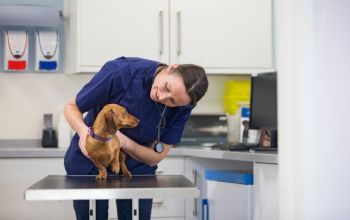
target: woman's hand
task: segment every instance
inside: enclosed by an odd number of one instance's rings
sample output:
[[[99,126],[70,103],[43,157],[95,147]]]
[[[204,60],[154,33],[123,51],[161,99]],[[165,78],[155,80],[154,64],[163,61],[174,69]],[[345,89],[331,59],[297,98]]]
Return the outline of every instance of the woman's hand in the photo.
[[[83,115],[80,111],[75,102],[75,96],[68,101],[64,108],[64,113],[67,120],[73,129],[78,133],[79,137],[79,143],[78,143],[81,150],[84,155],[89,158],[88,153],[85,147],[86,145],[86,140],[88,133],[88,128],[84,122],[83,119]]]
[[[116,136],[117,134],[117,136],[119,140],[121,149],[127,148],[129,146],[130,140],[130,139],[118,130]]]
[[[84,130],[80,132],[79,135],[79,146],[83,154],[84,154],[88,159],[89,157],[88,153],[85,147],[86,145],[86,140],[88,133],[88,129],[82,129]]]

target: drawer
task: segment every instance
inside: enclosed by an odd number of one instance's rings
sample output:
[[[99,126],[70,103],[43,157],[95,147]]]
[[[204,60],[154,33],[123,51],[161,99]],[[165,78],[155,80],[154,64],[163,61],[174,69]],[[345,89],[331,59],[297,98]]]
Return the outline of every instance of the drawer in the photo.
[[[185,199],[181,198],[169,198],[165,199],[159,198],[155,198],[154,200],[153,198],[152,214],[152,218],[155,217],[184,217],[185,213]]]

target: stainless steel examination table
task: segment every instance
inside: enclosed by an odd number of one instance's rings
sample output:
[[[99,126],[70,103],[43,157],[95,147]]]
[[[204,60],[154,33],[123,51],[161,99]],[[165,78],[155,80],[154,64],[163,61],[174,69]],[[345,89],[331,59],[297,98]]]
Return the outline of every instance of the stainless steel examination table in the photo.
[[[96,205],[95,201],[99,199],[132,199],[132,212],[133,220],[139,219],[138,204],[138,199],[153,198],[165,198],[169,197],[176,198],[198,198],[200,194],[199,189],[193,185],[190,181],[183,176],[179,175],[138,176],[134,176],[130,178],[119,176],[108,176],[107,181],[96,181],[94,176],[49,175],[30,187],[25,192],[25,200],[90,200],[90,219],[96,219],[96,215],[95,211]]]

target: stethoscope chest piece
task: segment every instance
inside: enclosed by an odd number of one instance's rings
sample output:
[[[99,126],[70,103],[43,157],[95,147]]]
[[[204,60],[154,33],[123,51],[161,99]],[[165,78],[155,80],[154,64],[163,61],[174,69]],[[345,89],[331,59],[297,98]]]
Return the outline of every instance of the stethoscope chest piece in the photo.
[[[164,147],[162,143],[158,142],[157,142],[154,147],[154,151],[158,153],[161,153],[163,151]]]

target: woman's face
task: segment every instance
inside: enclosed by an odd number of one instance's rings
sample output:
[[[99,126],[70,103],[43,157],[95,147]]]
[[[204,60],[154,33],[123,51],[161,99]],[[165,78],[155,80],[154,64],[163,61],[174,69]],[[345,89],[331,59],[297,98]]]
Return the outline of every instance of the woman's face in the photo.
[[[175,64],[168,67],[156,75],[153,83],[151,88],[150,97],[153,101],[161,103],[169,107],[172,107],[188,105],[191,101],[191,99],[187,93],[186,94],[186,89],[182,77],[178,74],[173,71],[179,66]]]

